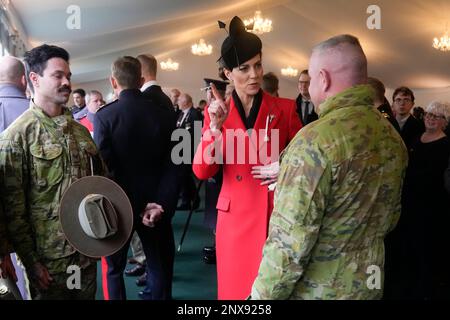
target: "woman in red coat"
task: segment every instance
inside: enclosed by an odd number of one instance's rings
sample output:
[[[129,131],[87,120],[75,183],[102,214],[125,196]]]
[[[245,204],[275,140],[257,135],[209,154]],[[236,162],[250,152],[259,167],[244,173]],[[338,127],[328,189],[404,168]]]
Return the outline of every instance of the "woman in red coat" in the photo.
[[[217,202],[218,216],[216,231],[216,249],[219,299],[244,299],[250,295],[251,286],[257,274],[262,255],[262,249],[267,236],[268,225],[273,206],[273,188],[269,188],[269,184],[275,181],[278,174],[278,156],[301,127],[300,121],[296,113],[294,101],[272,97],[261,90],[263,71],[261,60],[261,40],[255,35],[246,31],[241,19],[234,17],[230,24],[229,35],[222,44],[220,64],[224,67],[225,76],[236,86],[229,103],[225,103],[212,84],[212,90],[215,98],[210,104],[205,115],[202,140],[194,157],[193,171],[199,179],[207,179],[215,174],[223,162],[223,185]]]

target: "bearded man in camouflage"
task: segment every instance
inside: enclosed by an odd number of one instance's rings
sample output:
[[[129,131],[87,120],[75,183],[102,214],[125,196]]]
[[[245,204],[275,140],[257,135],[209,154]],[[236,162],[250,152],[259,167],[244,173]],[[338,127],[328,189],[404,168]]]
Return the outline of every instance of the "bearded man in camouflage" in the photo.
[[[384,236],[394,228],[399,218],[401,188],[407,162],[407,151],[398,133],[373,106],[373,91],[367,84],[367,60],[357,38],[349,35],[342,35],[331,38],[315,47],[310,60],[309,73],[311,77],[310,94],[320,119],[301,129],[291,142],[282,158],[269,234],[264,250],[258,276],[254,282],[251,295],[252,299],[377,299],[382,297],[383,266],[384,262]]]
[[[103,166],[95,145],[88,131],[81,125],[74,121],[70,112],[64,105],[68,101],[71,91],[69,60],[69,54],[62,48],[45,44],[25,53],[25,61],[29,67],[29,76],[34,88],[35,94],[30,103],[30,108],[25,112],[5,131],[0,136],[0,174],[1,182],[0,191],[3,198],[8,231],[13,247],[24,263],[31,282],[33,299],[94,299],[96,290],[96,262],[75,251],[65,238],[61,230],[58,212],[62,195],[72,182],[93,172],[99,174],[103,174]],[[67,284],[71,264],[81,269],[80,290],[70,290]]]

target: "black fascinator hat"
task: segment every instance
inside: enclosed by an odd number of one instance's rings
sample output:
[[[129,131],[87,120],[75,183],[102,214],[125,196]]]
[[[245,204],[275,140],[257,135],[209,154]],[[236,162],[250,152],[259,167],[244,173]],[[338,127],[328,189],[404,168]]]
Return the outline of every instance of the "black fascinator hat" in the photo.
[[[262,43],[259,37],[256,35],[247,31],[243,22],[239,17],[235,16],[230,23],[229,30],[229,34],[222,44],[221,49],[221,58],[218,59],[224,63],[226,68],[230,70],[249,60],[261,52],[262,48]],[[220,28],[225,28],[226,25],[223,22],[219,21]]]

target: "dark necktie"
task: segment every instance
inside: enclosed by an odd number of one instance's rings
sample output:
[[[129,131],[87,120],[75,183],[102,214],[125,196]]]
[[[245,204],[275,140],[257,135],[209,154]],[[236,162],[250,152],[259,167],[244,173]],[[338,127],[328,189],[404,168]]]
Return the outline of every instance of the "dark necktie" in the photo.
[[[306,119],[309,114],[309,101],[304,101],[304,112],[303,119],[306,120]]]
[[[184,114],[184,112],[180,112],[180,113],[177,120],[177,124],[176,125],[178,129],[180,126],[181,126]]]

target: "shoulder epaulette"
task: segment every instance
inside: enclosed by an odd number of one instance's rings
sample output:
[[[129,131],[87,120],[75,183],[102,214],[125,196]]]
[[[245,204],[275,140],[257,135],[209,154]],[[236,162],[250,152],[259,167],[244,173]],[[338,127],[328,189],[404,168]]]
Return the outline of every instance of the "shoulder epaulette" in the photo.
[[[103,105],[104,106],[100,106],[98,110],[97,111],[97,112],[113,104],[119,100],[117,99],[114,100],[108,103]]]

